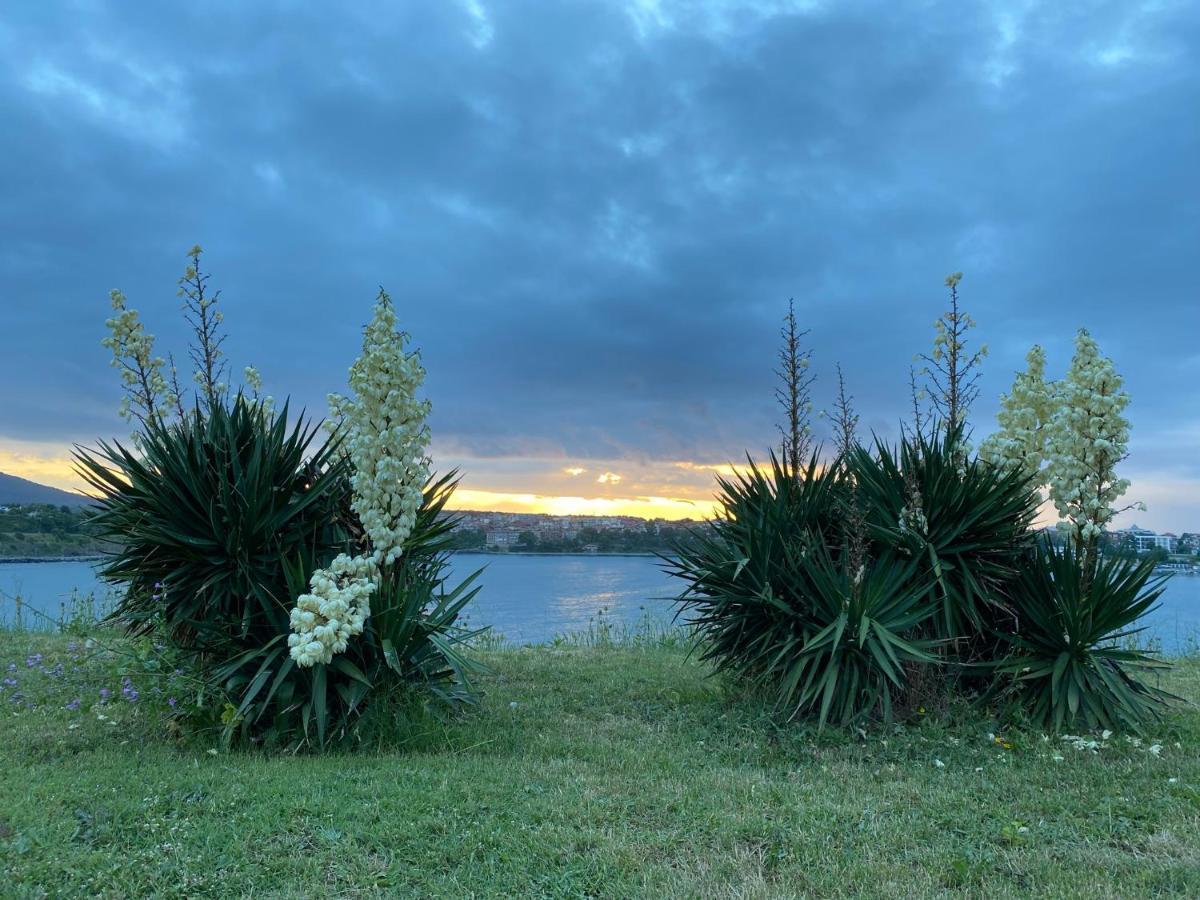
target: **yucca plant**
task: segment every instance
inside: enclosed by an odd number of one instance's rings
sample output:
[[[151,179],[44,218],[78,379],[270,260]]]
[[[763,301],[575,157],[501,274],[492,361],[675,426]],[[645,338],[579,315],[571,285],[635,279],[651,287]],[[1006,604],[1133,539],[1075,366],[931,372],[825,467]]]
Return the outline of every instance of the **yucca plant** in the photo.
[[[778,705],[792,710],[792,716],[815,714],[819,723],[848,724],[874,712],[891,719],[894,693],[904,689],[906,663],[934,663],[933,640],[910,637],[918,625],[934,613],[926,591],[914,588],[915,564],[887,557],[869,562],[857,573],[838,563],[822,547],[815,549],[806,565],[809,622],[801,640],[791,635],[771,660],[775,671],[767,676],[779,686]]]
[[[77,468],[97,496],[93,527],[118,549],[98,568],[103,579],[122,585],[126,592],[111,617],[136,635],[160,631],[181,651],[202,657],[205,663],[225,661],[286,631],[292,600],[287,574],[289,565],[306,569],[344,544],[347,537],[337,518],[348,487],[346,470],[334,443],[317,442],[318,429],[301,418],[289,427],[287,407],[270,416],[259,405],[238,395],[228,406],[218,404],[203,414],[197,409],[174,425],[151,421],[142,431],[140,452],[119,443],[100,442],[98,450],[76,449]]]
[[[751,464],[747,472],[719,482],[723,515],[665,559],[665,570],[689,583],[679,598],[679,613],[692,630],[701,656],[721,670],[756,684],[771,696],[778,711],[790,717],[813,715],[821,723],[845,723],[874,712],[891,714],[893,692],[903,685],[905,662],[928,660],[929,640],[911,641],[905,636],[931,615],[928,586],[919,585],[914,564],[890,557],[864,564],[862,571],[850,571],[842,558],[843,538],[838,520],[847,488],[838,469],[818,467],[815,457],[802,472],[794,474],[773,458],[768,471]]]
[[[446,586],[446,566],[453,519],[443,513],[457,481],[455,472],[430,482],[400,560],[388,568],[372,600],[367,629],[328,665],[299,668],[289,654],[290,613],[313,572],[339,554],[362,546],[362,528],[350,509],[350,475],[336,440],[318,442],[318,429],[301,420],[289,427],[286,406],[277,415],[240,396],[171,425],[147,424],[139,453],[115,443],[76,452],[79,468],[97,495],[96,528],[119,549],[100,567],[101,575],[126,589],[110,619],[134,634],[153,634],[181,653],[202,690],[180,713],[204,722],[217,722],[227,743],[238,739],[292,748],[322,747],[353,738],[369,700],[420,691],[454,709],[476,698],[468,676],[477,668],[463,653],[463,642],[474,636],[460,627],[457,618],[476,593],[477,572],[455,588]]]
[[[227,740],[238,733],[291,747],[322,747],[355,739],[368,700],[383,690],[392,698],[418,689],[451,711],[478,701],[470,679],[483,668],[465,653],[467,643],[483,631],[465,629],[458,618],[478,592],[478,570],[451,589],[446,582],[451,533],[457,521],[443,510],[457,483],[456,471],[431,481],[424,489],[424,501],[399,561],[387,569],[371,602],[372,611],[363,633],[329,663],[305,669],[295,665],[282,636],[221,666],[214,673],[214,681],[238,703],[224,723]],[[307,590],[307,573],[298,566],[288,571],[293,597]]]
[[[1057,730],[1080,727],[1136,730],[1160,715],[1165,705],[1181,699],[1145,683],[1134,676],[1166,667],[1166,663],[1150,654],[1123,646],[1144,629],[1136,623],[1154,606],[1162,592],[1165,579],[1152,577],[1154,562],[1114,558],[1084,557],[1073,545],[1056,548],[1048,541],[1040,541],[1023,561],[1012,595],[1019,627],[996,635],[1009,652],[990,666],[999,677],[987,699],[1003,696],[1022,706],[1036,723]]]
[[[917,563],[917,576],[928,583],[939,613],[929,621],[935,636],[947,643],[948,653],[968,659],[978,654],[988,655],[991,629],[1010,616],[1009,590],[1033,541],[1032,524],[1037,515],[1039,499],[1028,478],[1015,471],[1002,469],[963,453],[959,434],[940,433],[932,437],[918,435],[895,451],[879,442],[874,453],[860,447],[853,451],[850,462],[860,498],[865,507],[870,535],[877,547],[907,555]]]

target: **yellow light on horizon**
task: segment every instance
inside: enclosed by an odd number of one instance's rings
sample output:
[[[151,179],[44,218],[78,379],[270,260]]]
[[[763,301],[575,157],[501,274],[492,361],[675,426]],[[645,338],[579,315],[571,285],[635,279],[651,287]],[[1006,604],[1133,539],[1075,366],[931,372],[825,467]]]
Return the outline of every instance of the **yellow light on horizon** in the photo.
[[[5,439],[0,444],[0,472],[61,489],[81,493],[87,491],[87,485],[74,470],[74,461],[65,445]]]
[[[448,505],[453,509],[558,515],[627,516],[668,519],[698,519],[711,518],[719,507],[715,500],[695,500],[649,496],[623,498],[567,496],[493,491],[465,488],[456,491]]]

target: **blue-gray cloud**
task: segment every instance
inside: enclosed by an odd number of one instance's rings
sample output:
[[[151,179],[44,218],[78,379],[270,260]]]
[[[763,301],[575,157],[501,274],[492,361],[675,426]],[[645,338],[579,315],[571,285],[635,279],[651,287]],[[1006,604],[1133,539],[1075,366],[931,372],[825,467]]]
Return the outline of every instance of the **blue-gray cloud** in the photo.
[[[163,341],[181,341],[174,289],[186,249],[198,241],[224,294],[234,361],[256,363],[273,391],[322,410],[325,392],[340,387],[378,283],[389,287],[428,364],[436,434],[463,454],[724,460],[772,441],[772,364],[779,318],[793,295],[816,350],[819,400],[828,401],[834,361],[842,361],[866,425],[888,433],[907,406],[907,366],[929,341],[946,271],[964,269],[963,296],[992,349],[976,418],[982,432],[1030,343],[1046,344],[1054,371],[1065,369],[1074,329],[1087,325],[1128,378],[1137,465],[1200,478],[1193,441],[1200,418],[1196,247],[1200,246],[1200,59],[1200,10],[1188,3],[804,3],[428,2],[330,5],[214,3],[178,8],[115,2],[16,5],[0,17],[0,313],[0,435],[36,441],[79,440],[123,430],[114,417],[117,389],[99,344],[108,288],[120,285]]]

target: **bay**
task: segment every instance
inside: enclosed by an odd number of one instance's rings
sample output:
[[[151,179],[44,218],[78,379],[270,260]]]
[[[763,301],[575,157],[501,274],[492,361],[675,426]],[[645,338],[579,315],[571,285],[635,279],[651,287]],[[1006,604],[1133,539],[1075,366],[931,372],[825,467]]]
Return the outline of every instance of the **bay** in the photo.
[[[670,627],[675,610],[670,599],[679,592],[679,584],[663,573],[660,561],[652,557],[585,555],[456,554],[451,560],[452,578],[463,578],[480,567],[482,591],[466,612],[471,627],[490,626],[507,640],[516,644],[549,642],[559,636],[608,628],[619,632]],[[0,624],[11,624],[15,613],[15,597],[20,595],[25,626],[47,625],[71,613],[73,604],[92,594],[99,613],[111,608],[116,596],[105,589],[88,561],[58,561],[37,563],[0,563]],[[1200,576],[1177,575],[1170,579],[1157,609],[1146,615],[1146,636],[1170,654],[1200,650]]]

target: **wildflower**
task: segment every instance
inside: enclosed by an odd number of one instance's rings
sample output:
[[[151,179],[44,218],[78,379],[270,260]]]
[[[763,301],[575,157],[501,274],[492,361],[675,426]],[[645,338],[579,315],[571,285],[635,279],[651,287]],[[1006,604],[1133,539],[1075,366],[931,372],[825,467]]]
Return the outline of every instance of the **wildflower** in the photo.
[[[81,706],[81,699],[77,698],[66,704],[64,708],[68,710],[74,711],[78,710]]]
[[[100,703],[107,703],[111,697],[111,691],[106,688],[100,688],[99,693]]]
[[[1163,749],[1162,744],[1155,743],[1148,747],[1147,750],[1152,756],[1159,757]]]
[[[175,697],[169,697],[167,701],[169,707],[173,709],[177,706],[177,701]]]
[[[934,763],[935,767],[940,769],[946,767],[943,761],[935,758]]]

